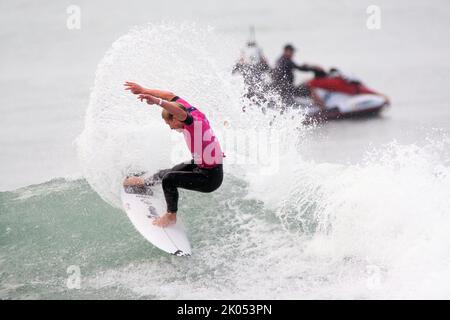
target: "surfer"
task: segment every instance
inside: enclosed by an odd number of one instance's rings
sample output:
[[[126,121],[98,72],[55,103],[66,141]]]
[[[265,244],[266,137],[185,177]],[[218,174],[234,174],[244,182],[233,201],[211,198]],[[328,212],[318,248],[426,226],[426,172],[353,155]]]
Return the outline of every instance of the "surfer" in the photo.
[[[167,206],[167,212],[154,220],[152,224],[163,227],[176,223],[176,216],[178,209],[178,200],[179,196],[177,188],[182,188],[207,193],[212,192],[219,188],[223,179],[223,155],[220,145],[211,128],[208,120],[204,114],[184,100],[169,91],[145,88],[133,82],[125,82],[125,89],[137,95],[139,100],[144,101],[151,105],[159,105],[162,109],[162,118],[171,129],[182,132],[193,157],[191,161],[179,164],[171,169],[161,170],[148,180],[141,177],[127,177],[124,182],[124,186],[136,186],[140,187],[161,181]]]

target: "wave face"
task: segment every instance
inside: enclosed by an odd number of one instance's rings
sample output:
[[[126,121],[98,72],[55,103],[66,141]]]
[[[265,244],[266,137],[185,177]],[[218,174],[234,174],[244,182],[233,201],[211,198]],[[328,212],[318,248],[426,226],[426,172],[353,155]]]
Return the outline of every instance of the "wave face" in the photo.
[[[0,192],[0,298],[78,298],[233,299],[449,298],[450,256],[450,186],[449,139],[442,133],[421,146],[392,143],[367,153],[365,159],[356,164],[321,163],[302,159],[303,141],[310,129],[299,127],[298,115],[292,110],[277,116],[269,111],[265,114],[251,109],[242,114],[240,95],[243,83],[236,83],[229,74],[237,46],[234,42],[217,36],[213,30],[190,24],[178,25],[149,25],[134,29],[116,41],[100,63],[86,116],[84,130],[76,142],[85,179],[77,180],[59,179],[9,192]],[[226,163],[224,185],[217,191],[208,195],[186,191],[181,192],[180,215],[187,227],[193,247],[193,256],[187,259],[169,256],[150,245],[135,231],[119,205],[120,184],[125,174],[133,169],[155,171],[187,157],[181,136],[170,133],[160,118],[159,110],[136,101],[122,86],[125,80],[141,82],[145,85],[169,89],[184,97],[207,114],[219,136],[229,159],[239,159],[245,156],[226,139],[228,128],[247,131],[258,130],[267,138],[274,132],[282,138],[274,152],[275,170],[267,170],[263,162]],[[80,267],[80,289],[68,289],[69,266]]]

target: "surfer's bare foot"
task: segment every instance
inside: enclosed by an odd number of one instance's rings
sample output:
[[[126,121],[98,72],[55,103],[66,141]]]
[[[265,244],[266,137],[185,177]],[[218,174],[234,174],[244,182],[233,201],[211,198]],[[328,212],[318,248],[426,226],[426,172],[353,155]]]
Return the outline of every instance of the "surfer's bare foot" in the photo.
[[[153,221],[153,225],[155,225],[161,227],[166,227],[168,226],[176,223],[176,213],[165,213],[165,214],[157,218]]]
[[[136,177],[132,176],[134,177],[129,177],[124,180],[123,185],[126,186],[143,186],[145,183],[144,179],[140,177]]]

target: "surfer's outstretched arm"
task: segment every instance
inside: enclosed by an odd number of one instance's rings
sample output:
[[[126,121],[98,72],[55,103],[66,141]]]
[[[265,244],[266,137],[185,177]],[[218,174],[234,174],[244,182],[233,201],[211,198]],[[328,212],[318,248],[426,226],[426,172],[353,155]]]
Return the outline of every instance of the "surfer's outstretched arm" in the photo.
[[[148,94],[153,96],[159,98],[169,101],[173,99],[173,98],[177,96],[174,93],[167,91],[155,89],[145,89],[145,90],[144,94]]]
[[[162,98],[156,97],[152,95],[148,94],[140,94],[138,98],[142,101],[147,100],[145,101],[149,104],[157,104],[159,105],[168,112],[175,118],[180,121],[184,121],[187,119],[188,115],[186,110],[180,107],[179,103],[162,100],[164,99]]]
[[[134,94],[148,94],[153,96],[159,98],[169,101],[173,99],[176,95],[172,92],[163,90],[146,88],[139,85],[139,84],[127,81],[124,85],[126,87],[125,90],[129,90]]]

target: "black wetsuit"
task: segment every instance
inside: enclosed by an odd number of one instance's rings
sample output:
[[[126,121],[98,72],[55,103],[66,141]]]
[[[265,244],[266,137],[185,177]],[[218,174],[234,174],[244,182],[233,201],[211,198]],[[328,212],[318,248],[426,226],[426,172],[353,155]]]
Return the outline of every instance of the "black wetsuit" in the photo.
[[[314,67],[306,65],[297,65],[290,59],[283,55],[277,62],[275,67],[272,72],[273,87],[280,95],[286,102],[290,102],[294,96],[309,96],[309,89],[305,86],[295,87],[294,82],[294,69],[307,72],[313,72],[320,75],[324,72]]]
[[[179,164],[170,169],[161,170],[150,178],[145,181],[146,185],[151,185],[158,181],[162,182],[163,189],[167,205],[167,212],[176,213],[178,209],[178,202],[179,194],[177,188],[181,188],[206,193],[213,192],[221,186],[223,179],[223,166],[221,163],[209,168],[205,168],[199,167],[192,159],[189,163],[184,162]],[[191,125],[194,122],[193,117],[188,110],[186,121],[183,122],[187,125]],[[176,97],[171,101],[177,101],[178,97]]]
[[[221,186],[223,179],[223,165],[219,164],[212,168],[201,168],[192,161],[189,163],[181,163],[170,169],[161,170],[150,179],[146,180],[146,184],[149,185],[153,184],[158,181],[162,181],[162,185],[167,205],[167,212],[176,213],[178,209],[178,202],[179,194],[177,188],[181,188],[189,190],[197,191],[206,193],[213,192]]]

